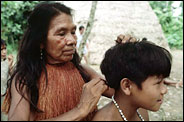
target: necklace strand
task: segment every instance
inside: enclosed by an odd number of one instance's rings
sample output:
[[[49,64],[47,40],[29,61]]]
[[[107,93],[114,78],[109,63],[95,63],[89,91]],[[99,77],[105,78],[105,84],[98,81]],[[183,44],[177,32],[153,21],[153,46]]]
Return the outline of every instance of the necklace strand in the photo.
[[[112,97],[112,100],[119,112],[121,116],[124,121],[128,121],[124,115],[122,111],[117,103],[114,98],[114,94]],[[143,117],[141,115],[138,111],[137,109],[137,113],[139,117],[141,120],[142,121],[144,121]]]

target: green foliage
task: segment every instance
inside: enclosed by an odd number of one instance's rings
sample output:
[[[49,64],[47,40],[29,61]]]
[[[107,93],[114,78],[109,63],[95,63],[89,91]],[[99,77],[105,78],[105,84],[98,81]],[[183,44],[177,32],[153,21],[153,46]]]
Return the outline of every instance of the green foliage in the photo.
[[[1,1],[1,38],[5,40],[6,41],[8,53],[10,53],[18,49],[17,48],[18,43],[22,38],[24,32],[27,26],[27,19],[30,13],[34,7],[38,2],[39,1]]]
[[[173,14],[174,9],[178,9],[172,6],[173,2],[174,1],[150,1],[150,4],[152,8],[156,14],[159,20],[165,35],[171,48],[183,49],[183,2],[180,3],[180,7],[182,8],[181,13],[179,16],[175,17]]]

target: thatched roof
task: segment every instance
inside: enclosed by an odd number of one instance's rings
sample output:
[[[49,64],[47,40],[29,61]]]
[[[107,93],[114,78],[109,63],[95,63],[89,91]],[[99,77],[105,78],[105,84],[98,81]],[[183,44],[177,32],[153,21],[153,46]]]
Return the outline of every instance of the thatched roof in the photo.
[[[167,49],[169,49],[168,43],[167,42],[165,38],[157,17],[151,7],[147,1],[99,1],[97,5],[97,9],[96,10],[94,26],[93,27],[91,33],[89,37],[90,43],[90,59],[91,63],[96,64],[100,64],[106,50],[115,44],[114,41],[119,34],[131,34],[138,38],[141,38],[146,37],[148,40],[153,42]],[[65,0],[64,4],[71,7],[71,8],[75,10],[75,18],[74,16],[75,21],[78,25],[82,25],[81,24],[85,25],[88,19],[91,7],[91,1],[72,2],[66,1]]]

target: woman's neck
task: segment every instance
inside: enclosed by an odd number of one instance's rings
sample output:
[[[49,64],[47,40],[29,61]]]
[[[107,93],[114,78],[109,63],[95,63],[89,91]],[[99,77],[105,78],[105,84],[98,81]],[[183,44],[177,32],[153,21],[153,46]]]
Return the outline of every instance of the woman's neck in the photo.
[[[47,64],[52,65],[52,66],[62,66],[62,65],[66,64],[66,63],[49,63],[48,61]],[[68,63],[68,62],[67,63]]]

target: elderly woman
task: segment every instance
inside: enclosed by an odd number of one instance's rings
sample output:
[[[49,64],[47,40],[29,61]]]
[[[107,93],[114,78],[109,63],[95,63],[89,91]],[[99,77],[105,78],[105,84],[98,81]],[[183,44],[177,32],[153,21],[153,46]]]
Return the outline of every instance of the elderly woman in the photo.
[[[97,73],[88,67],[80,64],[78,55],[76,52],[76,27],[73,22],[72,18],[71,9],[59,3],[42,2],[35,7],[28,20],[28,27],[20,44],[15,68],[11,77],[8,82],[8,87],[2,110],[8,113],[8,120],[48,120],[52,121],[59,120],[89,120],[93,117],[93,113],[96,111],[97,105],[96,105],[102,93],[107,96],[111,97],[114,91],[107,86]]]

